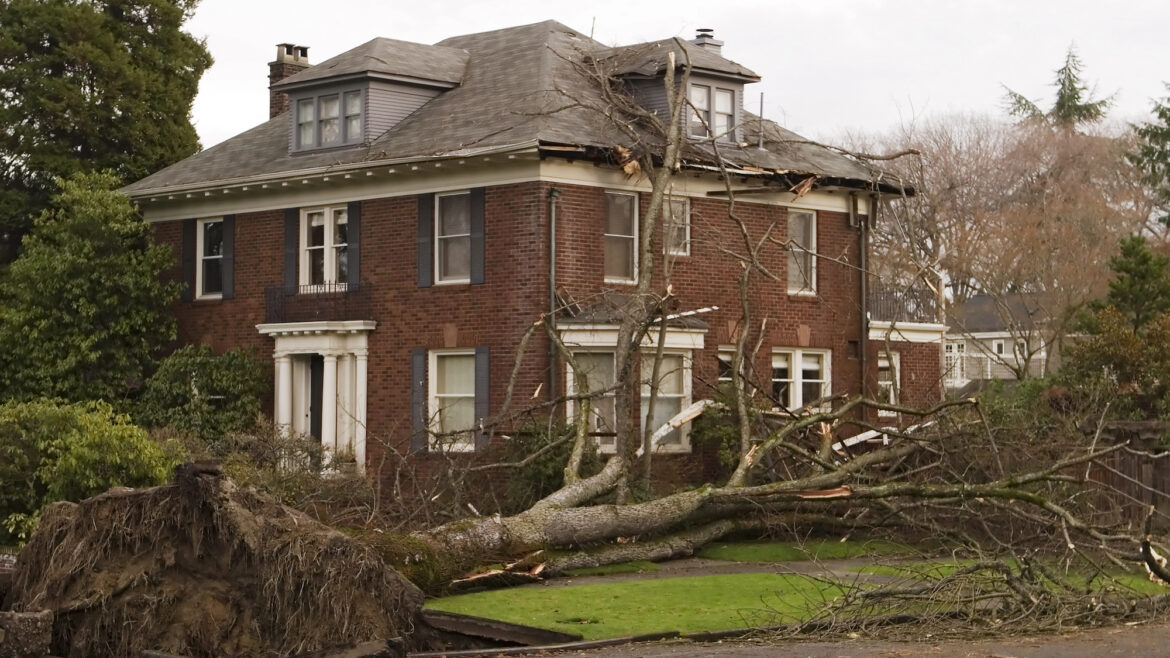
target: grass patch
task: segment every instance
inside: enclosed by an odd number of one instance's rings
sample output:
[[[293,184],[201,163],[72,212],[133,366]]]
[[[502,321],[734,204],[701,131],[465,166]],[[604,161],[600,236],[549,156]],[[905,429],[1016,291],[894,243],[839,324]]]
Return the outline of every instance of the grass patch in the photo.
[[[579,633],[587,639],[598,639],[662,631],[676,630],[684,633],[783,623],[807,618],[827,601],[842,594],[837,587],[796,574],[736,574],[633,581],[621,583],[559,587],[508,589],[460,595],[431,600],[426,604],[429,608],[498,619],[571,633]]]
[[[658,571],[661,567],[656,563],[643,560],[629,562],[595,567],[568,570],[564,573],[571,576],[589,576]]]
[[[1111,588],[1129,590],[1135,593],[1145,595],[1153,595],[1170,593],[1167,588],[1149,580],[1144,571],[1134,573],[1121,571],[1111,571],[1104,574],[1098,574],[1090,579],[1088,574],[1071,573],[1067,575],[1067,582],[1075,587],[1081,587],[1088,591],[1100,591]],[[954,574],[958,569],[976,564],[973,559],[912,562],[901,564],[877,564],[863,566],[852,570],[858,573],[881,575],[900,578],[929,580],[943,578]],[[1017,568],[1015,560],[1009,558],[1008,563],[1013,569]],[[1049,565],[1050,569],[1059,574],[1059,566]]]
[[[782,562],[854,558],[864,556],[893,556],[910,554],[915,550],[907,545],[881,540],[859,541],[810,540],[802,543],[790,542],[763,542],[759,541],[725,542],[710,544],[699,551],[697,556],[710,559],[747,562]]]

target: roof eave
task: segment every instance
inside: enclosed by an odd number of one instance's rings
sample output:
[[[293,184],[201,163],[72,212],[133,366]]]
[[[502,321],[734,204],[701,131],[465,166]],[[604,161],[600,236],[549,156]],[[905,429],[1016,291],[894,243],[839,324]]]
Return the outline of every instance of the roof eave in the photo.
[[[440,154],[387,158],[342,164],[335,164],[257,175],[135,190],[128,190],[129,185],[120,190],[133,200],[138,201],[155,197],[193,194],[244,186],[280,184],[306,178],[350,174],[380,167],[501,154],[516,154],[537,149],[538,141],[528,141],[519,143],[476,149],[468,149]]]

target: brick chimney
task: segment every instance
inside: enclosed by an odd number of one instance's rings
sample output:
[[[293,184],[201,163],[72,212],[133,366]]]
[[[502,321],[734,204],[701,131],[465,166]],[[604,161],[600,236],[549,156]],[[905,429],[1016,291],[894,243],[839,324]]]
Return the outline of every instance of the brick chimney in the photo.
[[[721,56],[721,48],[724,42],[714,38],[714,30],[709,28],[699,28],[696,32],[696,38],[691,41],[701,48],[711,51],[713,54]]]
[[[310,66],[307,55],[308,47],[286,43],[277,45],[277,53],[276,60],[269,63],[270,105],[270,119],[288,110],[289,106],[289,99],[287,94],[271,90],[271,87],[282,80],[302,71]]]

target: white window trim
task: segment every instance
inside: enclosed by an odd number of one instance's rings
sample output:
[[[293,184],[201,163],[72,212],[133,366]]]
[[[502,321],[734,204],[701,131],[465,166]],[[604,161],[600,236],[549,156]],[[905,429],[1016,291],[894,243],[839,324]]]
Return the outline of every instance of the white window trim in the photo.
[[[733,88],[721,87],[716,84],[703,82],[692,82],[687,96],[688,106],[688,111],[686,132],[689,138],[699,140],[711,139],[712,133],[716,135],[716,142],[734,142],[736,130],[735,120],[737,103],[737,91]],[[716,112],[716,100],[719,90],[731,94],[731,110],[728,130],[724,134],[715,134],[716,114],[725,114]],[[697,115],[703,116],[694,109],[691,91],[700,88],[706,91],[706,116],[702,117],[705,128],[703,135],[698,135],[691,132],[691,119]]]
[[[366,123],[366,95],[360,86],[317,94],[299,97],[290,101],[290,111],[292,115],[295,150],[301,151],[349,146],[363,142]],[[338,96],[338,140],[322,144],[321,133],[321,99],[333,96]],[[348,134],[344,101],[346,94],[357,93],[359,97],[359,127],[357,136]],[[313,137],[310,143],[306,144],[301,139],[300,128],[303,123],[300,114],[300,104],[304,101],[311,101],[313,108],[313,120],[311,121]]]
[[[789,250],[798,249],[811,253],[810,266],[810,286],[806,288],[793,289],[789,284],[787,291],[789,295],[815,297],[818,293],[818,261],[817,252],[818,248],[819,218],[817,211],[810,209],[789,207],[787,211],[789,215],[789,238],[791,242],[791,214],[796,213],[807,213],[812,215],[810,243],[809,248],[789,246]],[[791,267],[791,258],[786,264]]]
[[[822,397],[826,397],[832,394],[832,380],[831,376],[832,356],[832,351],[827,349],[803,348],[783,348],[772,349],[773,367],[777,356],[785,354],[789,356],[789,392],[788,409],[792,411],[803,408],[811,402],[803,400],[802,384],[804,383],[801,365],[802,356],[806,354],[816,354],[822,357]],[[774,381],[770,367],[769,372],[769,386]],[[826,409],[825,404],[810,410],[817,411]]]
[[[947,340],[944,345],[944,378],[946,385],[953,387],[962,386],[969,381],[966,374],[966,346],[965,341]]]
[[[196,242],[195,249],[197,264],[196,262],[195,283],[196,299],[222,299],[222,291],[213,293],[204,293],[203,288],[203,265],[205,260],[212,259],[220,259],[221,267],[221,282],[222,280],[222,265],[223,261],[222,248],[220,256],[214,257],[204,257],[204,226],[211,223],[220,223],[222,229],[223,217],[198,219],[196,223]],[[220,239],[227,240],[226,235]]]
[[[637,282],[639,267],[639,236],[640,222],[639,195],[636,193],[606,190],[605,194],[612,195],[634,197],[632,222],[633,232],[632,238],[633,244],[633,278],[612,277],[605,273],[603,279],[605,283],[617,283],[628,284]],[[603,233],[603,269],[604,267],[604,238],[611,237],[631,238],[627,235]]]
[[[331,286],[341,285],[336,279],[336,271],[337,261],[334,240],[335,233],[334,218],[334,213],[339,210],[345,213],[348,224],[348,205],[334,205],[308,208],[301,209],[299,247],[299,268],[298,281],[302,287],[320,288],[324,290]],[[309,235],[309,214],[321,212],[326,222],[324,247],[324,274],[325,280],[320,284],[312,284],[311,277],[308,239]],[[347,250],[350,243],[346,242]]]
[[[891,390],[889,397],[889,403],[895,405],[899,404],[900,396],[902,387],[901,382],[900,353],[891,351],[892,352],[884,352],[879,355],[879,371],[884,366],[890,368],[892,372],[893,380],[889,382]],[[890,417],[897,416],[897,412],[889,410],[882,409],[878,411],[878,415],[884,417]],[[886,382],[882,382],[879,377],[878,384],[879,391]]]
[[[686,409],[693,403],[693,353],[689,350],[663,350],[663,356],[680,356],[682,363],[682,376],[683,384],[679,407],[680,412]],[[691,453],[691,446],[689,437],[690,427],[689,421],[678,428],[680,440],[677,445],[669,445],[651,446],[655,453]],[[645,423],[648,399],[650,394],[650,383],[648,379],[641,383],[640,398],[639,402],[642,419],[640,426],[642,433],[646,431]],[[640,359],[654,359],[654,351],[642,351]],[[658,400],[662,400],[663,396],[660,391]],[[651,428],[652,432],[659,428]]]
[[[428,384],[428,413],[427,424],[430,431],[430,448],[447,452],[475,452],[475,443],[474,426],[467,428],[467,438],[463,440],[445,439],[441,441],[437,438],[438,430],[439,394],[437,390],[437,368],[439,356],[471,356],[474,362],[475,351],[474,347],[464,349],[444,349],[428,351],[428,370],[427,374]],[[471,397],[473,405],[475,400],[474,385],[475,376],[473,368],[472,387],[473,391]]]
[[[683,392],[681,396],[680,411],[685,409],[693,403],[693,352],[688,349],[677,349],[664,351],[663,356],[680,356],[682,361]],[[578,393],[572,365],[566,363],[566,392],[570,399],[566,405],[567,419],[571,422],[575,415],[577,407],[574,398]],[[676,445],[655,446],[656,453],[691,453],[691,446],[689,438],[690,423],[685,423],[680,428],[680,442]],[[649,381],[643,381],[640,386],[639,403],[642,418],[639,424],[641,431],[645,433],[645,404],[649,395]],[[611,367],[615,369],[614,377],[616,381],[616,357],[613,348],[607,349],[572,349],[573,354],[609,354]],[[611,446],[597,441],[599,454],[616,454],[616,437]],[[610,390],[602,393],[598,393],[596,397],[616,398],[616,390]],[[642,359],[653,358],[653,353],[648,348],[639,355]],[[616,417],[613,421],[616,427]]]
[[[566,376],[567,380],[566,391],[569,398],[566,404],[566,418],[572,423],[577,410],[577,403],[574,398],[579,394],[573,369],[571,364],[566,363]],[[614,371],[613,379],[616,379],[616,356],[613,348],[570,349],[575,358],[577,354],[609,354],[611,367]],[[616,454],[616,436],[612,445],[606,445],[600,442],[600,437],[595,437],[599,453],[604,454]],[[596,397],[603,397],[616,399],[616,390],[596,393]],[[616,425],[616,400],[615,403],[615,412],[614,425]]]
[[[997,339],[992,341],[992,353],[1001,358],[1005,355],[1004,349],[1005,345],[1003,339]]]
[[[677,256],[690,256],[691,212],[691,206],[689,197],[675,196],[667,196],[664,200],[663,207],[668,209],[671,200],[681,200],[683,203],[683,221],[682,226],[684,238],[684,249],[680,250],[672,249],[669,243],[669,230],[665,221],[662,222],[663,228],[663,234],[664,250],[668,255]]]
[[[719,345],[716,355],[718,369],[723,363],[727,364],[729,370],[733,367],[735,346],[727,346]],[[735,374],[733,371],[731,376],[726,378],[722,378],[717,370],[716,375],[716,386],[726,383],[730,384],[733,383]]]
[[[442,202],[441,200],[446,197],[467,196],[469,203],[469,221],[467,234],[458,234],[442,237],[447,238],[461,237],[466,235],[470,243],[471,230],[470,219],[470,190],[459,190],[435,195],[434,216],[432,221],[433,263],[433,277],[434,285],[449,285],[470,284],[471,256],[471,249],[468,250],[468,276],[459,278],[449,278],[445,279],[441,277],[440,244],[441,238],[439,233]]]

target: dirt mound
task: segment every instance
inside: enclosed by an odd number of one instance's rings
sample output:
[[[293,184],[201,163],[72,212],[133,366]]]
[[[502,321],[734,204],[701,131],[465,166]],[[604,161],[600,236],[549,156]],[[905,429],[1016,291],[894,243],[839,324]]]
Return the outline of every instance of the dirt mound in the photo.
[[[53,631],[53,653],[71,656],[130,656],[149,648],[183,656],[287,655],[409,635],[423,598],[420,591],[383,562],[372,549],[261,494],[241,489],[214,468],[178,467],[174,485],[138,490],[112,490],[78,504],[56,503],[45,510],[40,526],[21,553],[8,603],[13,611],[53,610],[56,615]]]

